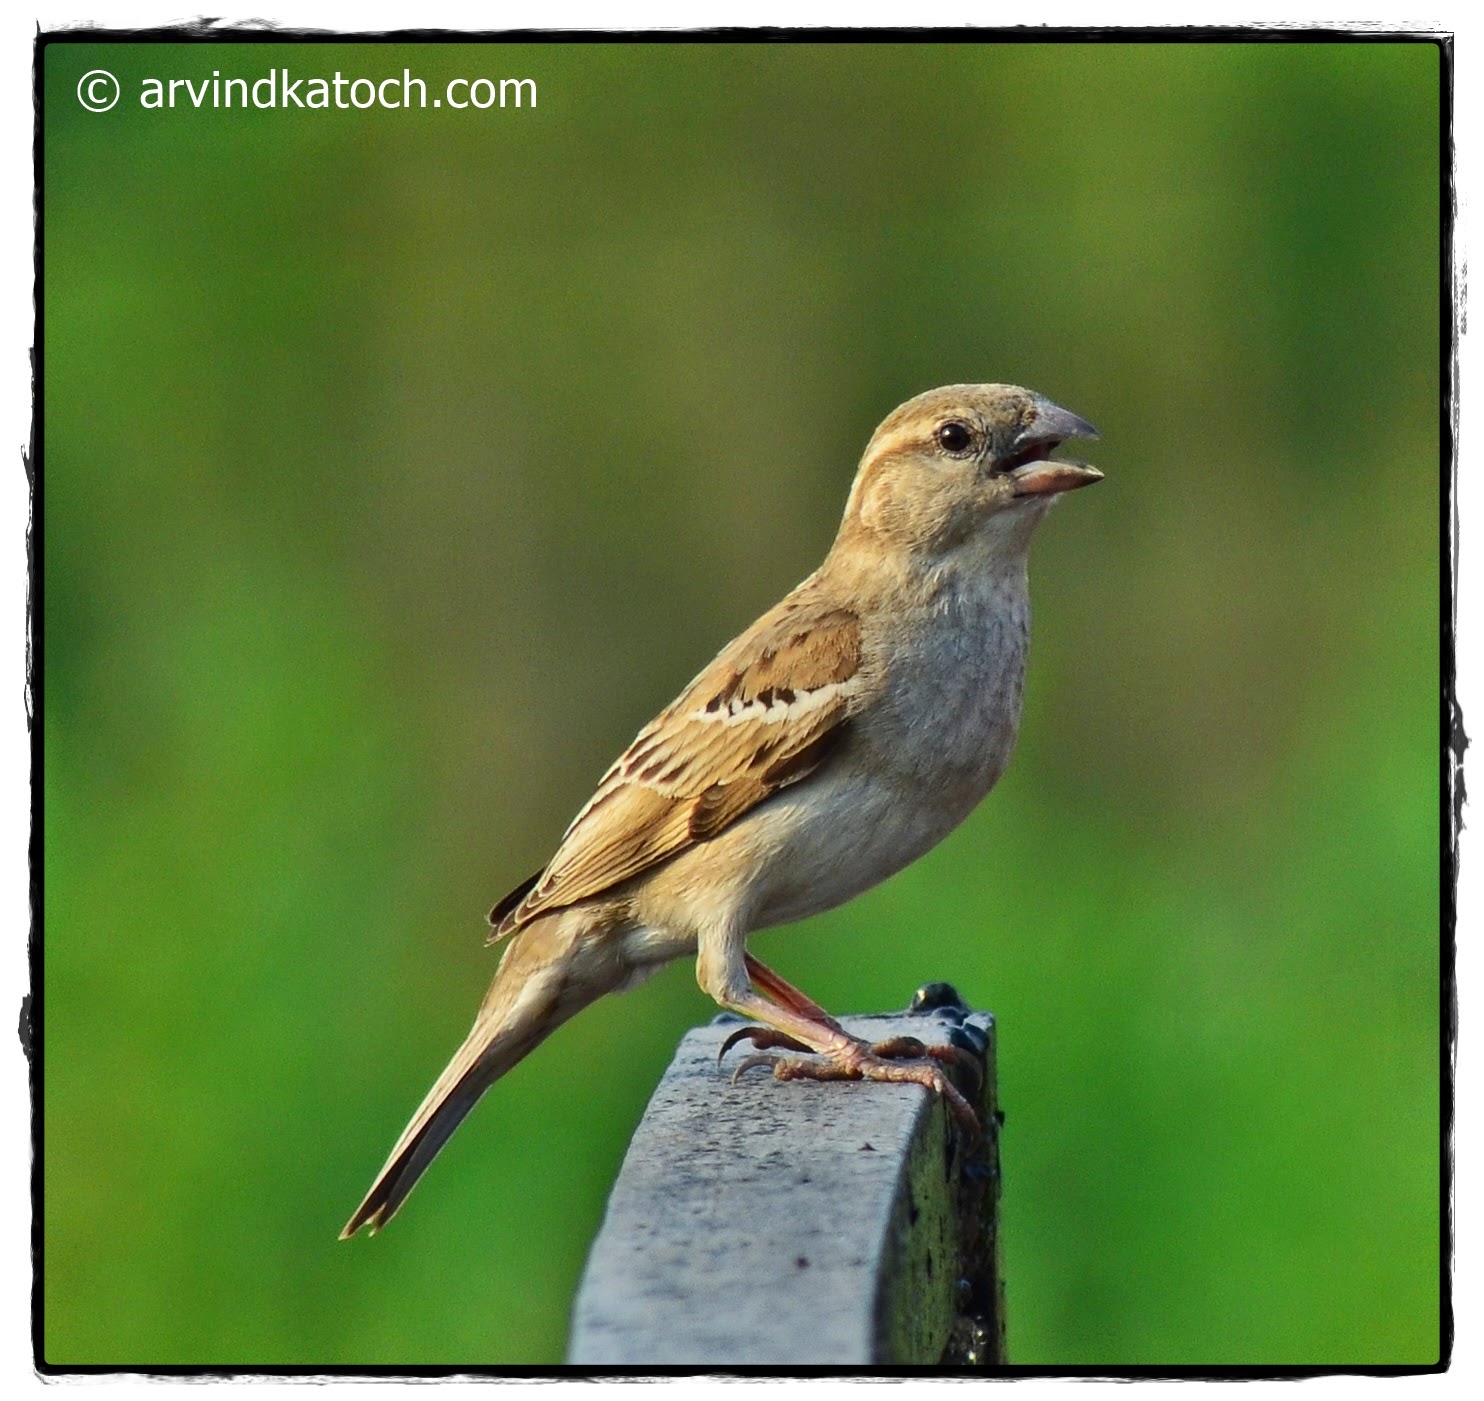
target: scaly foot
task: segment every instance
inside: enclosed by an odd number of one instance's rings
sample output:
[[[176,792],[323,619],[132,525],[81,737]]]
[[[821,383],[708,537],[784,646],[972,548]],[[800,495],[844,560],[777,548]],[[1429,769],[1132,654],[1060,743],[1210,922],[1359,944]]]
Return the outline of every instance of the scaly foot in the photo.
[[[952,1085],[937,1059],[962,1064],[966,1054],[953,1047],[928,1047],[912,1038],[898,1038],[873,1046],[854,1040],[840,1050],[820,1053],[815,1057],[751,1055],[734,1070],[733,1081],[752,1068],[769,1067],[777,1080],[807,1079],[826,1080],[849,1079],[919,1084],[942,1097],[971,1142],[976,1142],[982,1133],[978,1117],[968,1100]],[[809,1049],[781,1033],[765,1027],[747,1027],[730,1034],[721,1054],[743,1038],[762,1048]],[[904,1055],[930,1058],[907,1060],[893,1058]]]
[[[930,1058],[956,1067],[972,1076],[975,1093],[983,1086],[983,1063],[969,1051],[953,1045],[928,1045],[911,1036],[902,1036],[875,1043],[869,1047],[872,1054],[884,1059],[915,1059]]]

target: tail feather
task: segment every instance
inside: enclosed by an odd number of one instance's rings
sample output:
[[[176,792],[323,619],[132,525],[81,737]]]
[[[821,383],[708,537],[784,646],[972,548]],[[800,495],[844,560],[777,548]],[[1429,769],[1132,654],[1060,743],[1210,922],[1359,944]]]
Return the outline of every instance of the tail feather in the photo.
[[[367,1194],[340,1235],[345,1240],[366,1224],[375,1232],[393,1216],[430,1163],[489,1086],[524,1054],[529,1045],[511,1045],[511,1038],[500,1036],[500,1028],[478,1024],[434,1085],[397,1142]]]
[[[468,1036],[420,1105],[361,1203],[340,1234],[345,1240],[367,1225],[374,1233],[391,1219],[446,1142],[487,1089],[571,1015],[620,982],[606,959],[596,962],[582,957],[576,929],[559,915],[523,930],[508,950]]]

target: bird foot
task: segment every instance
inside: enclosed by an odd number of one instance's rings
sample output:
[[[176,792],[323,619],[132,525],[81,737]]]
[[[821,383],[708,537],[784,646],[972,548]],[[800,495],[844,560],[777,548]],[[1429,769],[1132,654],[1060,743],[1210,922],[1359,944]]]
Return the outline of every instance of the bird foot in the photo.
[[[872,1044],[869,1049],[872,1054],[883,1059],[932,1059],[957,1068],[971,1075],[976,1096],[983,1083],[983,1070],[981,1061],[968,1051],[956,1046],[928,1045],[911,1036],[901,1036]]]
[[[774,1029],[758,1025],[746,1025],[731,1033],[722,1044],[717,1059],[718,1065],[736,1044],[747,1039],[758,1049],[781,1049],[808,1054],[811,1048],[794,1038]],[[749,1060],[769,1060],[769,1057],[753,1057]],[[745,1063],[733,1076],[734,1081],[741,1070],[746,1068]]]
[[[855,1041],[843,1050],[811,1057],[750,1055],[736,1067],[732,1077],[733,1084],[751,1068],[770,1068],[775,1079],[854,1080],[918,1084],[942,1097],[972,1145],[979,1140],[982,1128],[974,1108],[949,1080],[938,1060],[961,1063],[957,1048],[928,1047],[912,1038],[896,1038],[875,1046]],[[765,1028],[746,1028],[761,1035],[749,1037],[757,1046],[788,1046],[807,1051],[791,1038]],[[726,1048],[745,1037],[743,1030],[729,1036]],[[903,1060],[904,1055],[928,1058]],[[888,1050],[885,1056],[879,1053],[881,1046]],[[941,1050],[953,1055],[933,1055]]]

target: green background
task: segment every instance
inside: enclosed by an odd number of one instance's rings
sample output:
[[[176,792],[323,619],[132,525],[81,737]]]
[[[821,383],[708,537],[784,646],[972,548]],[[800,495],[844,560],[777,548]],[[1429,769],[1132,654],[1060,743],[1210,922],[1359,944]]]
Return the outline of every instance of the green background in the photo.
[[[1011,1357],[1037,1364],[1428,1363],[1439,1351],[1439,50],[1409,44],[960,45],[46,46],[43,192],[44,1350],[50,1364],[556,1363],[573,1290],[627,1140],[681,1032],[714,1012],[685,964],[579,1017],[493,1090],[382,1237],[334,1239],[406,1118],[464,1033],[495,960],[482,946],[484,910],[543,859],[612,756],[720,645],[815,566],[830,542],[861,446],[897,402],[944,381],[1026,383],[1097,423],[1106,482],[1061,504],[1033,550],[1034,644],[1019,754],[994,797],[932,855],[844,909],[754,941],[762,957],[838,1012],[901,1007],[920,982],[946,978],[1001,1019]],[[277,65],[297,76],[535,77],[536,111],[142,111],[143,77],[262,76]],[[125,98],[103,115],[79,107],[76,79],[95,66],[119,75]]]

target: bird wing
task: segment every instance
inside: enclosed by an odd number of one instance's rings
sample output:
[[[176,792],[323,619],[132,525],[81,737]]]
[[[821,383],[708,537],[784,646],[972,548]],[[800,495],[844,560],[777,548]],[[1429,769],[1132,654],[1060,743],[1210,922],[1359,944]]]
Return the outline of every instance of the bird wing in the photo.
[[[634,741],[603,778],[592,798],[573,821],[552,860],[537,877],[517,888],[491,912],[492,942],[517,930],[538,916],[600,894],[692,846],[715,837],[772,794],[812,773],[842,737],[859,688],[860,626],[855,612],[814,599],[803,589],[782,602],[724,650]]]

